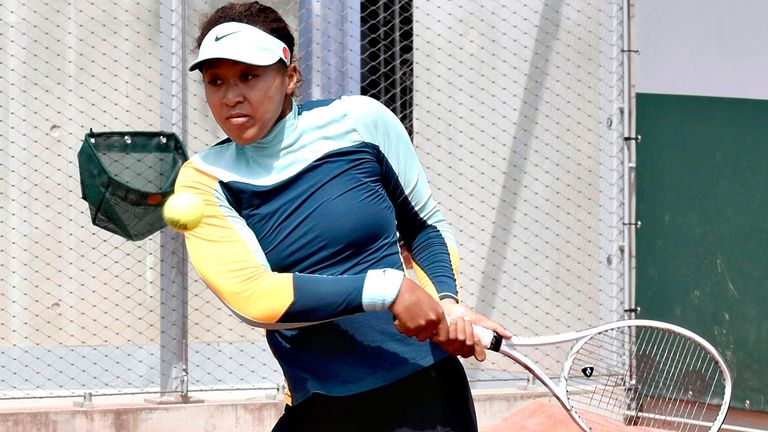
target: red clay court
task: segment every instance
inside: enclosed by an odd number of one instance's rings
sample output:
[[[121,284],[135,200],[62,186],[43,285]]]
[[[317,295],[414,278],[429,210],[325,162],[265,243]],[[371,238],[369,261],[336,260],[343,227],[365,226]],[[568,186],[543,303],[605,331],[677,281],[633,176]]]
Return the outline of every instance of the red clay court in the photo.
[[[573,422],[565,411],[555,402],[536,400],[527,403],[492,425],[481,428],[481,432],[583,432],[580,428]],[[606,419],[602,419],[595,415],[584,414],[584,419],[590,422],[593,432],[652,432],[658,430],[641,427],[625,426]]]

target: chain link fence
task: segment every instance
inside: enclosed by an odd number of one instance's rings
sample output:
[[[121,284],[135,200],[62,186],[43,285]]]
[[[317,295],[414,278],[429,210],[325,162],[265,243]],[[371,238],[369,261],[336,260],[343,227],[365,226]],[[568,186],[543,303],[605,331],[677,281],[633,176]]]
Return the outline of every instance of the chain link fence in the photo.
[[[296,31],[303,81],[302,100],[363,93],[384,101],[407,126],[441,207],[454,228],[462,257],[460,281],[464,301],[520,334],[538,334],[571,330],[623,317],[625,305],[623,135],[622,2],[615,0],[503,0],[443,2],[423,0],[271,0]],[[187,263],[181,237],[167,228],[142,241],[128,241],[93,226],[80,190],[77,153],[87,131],[172,131],[181,136],[191,156],[224,137],[206,108],[199,75],[185,72],[200,19],[226,2],[199,0],[135,0],[89,1],[11,0],[0,4],[0,218],[0,399],[127,394],[174,394],[217,389],[279,389],[283,379],[260,331],[242,324],[210,293]],[[486,363],[465,362],[475,384],[513,385],[526,376],[508,363],[491,358]]]

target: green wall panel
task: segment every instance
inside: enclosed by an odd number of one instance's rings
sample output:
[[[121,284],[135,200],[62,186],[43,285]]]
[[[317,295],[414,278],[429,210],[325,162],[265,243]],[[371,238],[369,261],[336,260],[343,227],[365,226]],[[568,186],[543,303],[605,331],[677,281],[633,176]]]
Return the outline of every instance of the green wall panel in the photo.
[[[643,224],[637,232],[637,304],[640,308],[639,317],[669,321],[686,327],[708,339],[724,356],[734,376],[734,393],[731,406],[768,412],[768,101],[758,100],[649,94],[637,94],[637,130],[642,139],[637,148],[637,217]]]

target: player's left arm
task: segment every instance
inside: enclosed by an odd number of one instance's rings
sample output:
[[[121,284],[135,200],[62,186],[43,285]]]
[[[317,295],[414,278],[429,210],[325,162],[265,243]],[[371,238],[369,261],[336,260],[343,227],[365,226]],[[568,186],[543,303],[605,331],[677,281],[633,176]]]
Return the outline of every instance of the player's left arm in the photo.
[[[479,360],[485,359],[485,349],[473,333],[472,323],[495,330],[504,337],[512,336],[500,324],[476,312],[460,301],[458,278],[459,256],[451,227],[440,210],[433,196],[425,173],[405,128],[393,113],[377,102],[366,98],[359,101],[365,108],[357,112],[368,112],[368,129],[364,130],[364,138],[378,144],[384,156],[381,164],[384,186],[395,208],[398,229],[405,252],[420,285],[440,301],[449,322],[448,335],[434,338],[447,352],[465,357],[475,356]]]
[[[367,97],[359,96],[347,98],[347,102],[352,104],[351,115],[358,116],[355,120],[364,141],[377,145],[381,151],[381,165],[383,186],[395,210],[398,232],[403,245],[413,258],[413,269],[420,285],[436,298],[459,300],[458,273],[459,257],[451,227],[442,214],[433,196],[424,170],[419,161],[407,132],[397,117],[379,102]]]

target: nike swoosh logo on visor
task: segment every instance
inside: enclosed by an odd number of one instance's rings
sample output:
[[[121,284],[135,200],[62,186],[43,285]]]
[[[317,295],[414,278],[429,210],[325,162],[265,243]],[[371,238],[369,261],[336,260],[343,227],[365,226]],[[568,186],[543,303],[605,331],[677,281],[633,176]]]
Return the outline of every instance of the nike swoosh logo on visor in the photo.
[[[236,31],[222,35],[217,35],[215,38],[215,42],[217,42],[226,37],[239,32],[240,31]]]

